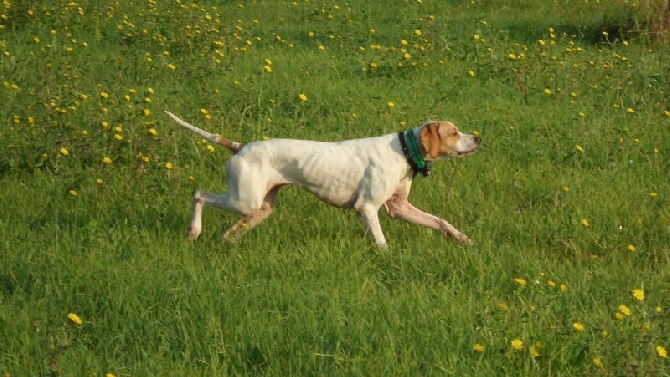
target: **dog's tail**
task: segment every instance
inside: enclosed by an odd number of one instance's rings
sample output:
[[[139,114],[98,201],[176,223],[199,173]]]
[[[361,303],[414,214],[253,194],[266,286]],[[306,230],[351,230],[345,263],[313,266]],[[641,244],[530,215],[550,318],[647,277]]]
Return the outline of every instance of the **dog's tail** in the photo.
[[[244,147],[244,143],[235,142],[222,137],[219,135],[210,133],[192,125],[182,120],[170,112],[165,110],[165,113],[181,126],[203,137],[209,141],[215,143],[219,144],[227,148],[234,154]]]

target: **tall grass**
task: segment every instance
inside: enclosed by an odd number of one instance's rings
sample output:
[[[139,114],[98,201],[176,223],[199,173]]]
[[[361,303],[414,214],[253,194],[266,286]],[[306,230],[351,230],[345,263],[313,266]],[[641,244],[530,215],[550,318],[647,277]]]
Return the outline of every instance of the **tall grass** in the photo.
[[[410,1],[346,3],[305,1],[287,2],[26,2],[9,0],[0,5],[0,70],[2,77],[0,180],[5,193],[0,198],[0,340],[0,371],[6,375],[484,375],[666,375],[670,371],[667,359],[670,300],[670,220],[669,191],[670,59],[667,49],[641,34],[615,33],[604,21],[618,4],[610,2]],[[277,137],[336,140],[396,132],[430,119],[448,119],[485,140],[479,153],[465,159],[436,163],[432,177],[415,181],[411,200],[419,207],[446,218],[476,242],[467,249],[430,231],[381,217],[390,250],[376,250],[353,213],[334,209],[294,188],[283,189],[276,213],[234,245],[220,242],[220,233],[238,219],[229,213],[207,210],[202,237],[193,244],[184,239],[192,190],[225,191],[223,166],[228,154],[178,128],[161,114],[165,108],[204,128],[242,142]],[[635,16],[645,4],[624,3]]]

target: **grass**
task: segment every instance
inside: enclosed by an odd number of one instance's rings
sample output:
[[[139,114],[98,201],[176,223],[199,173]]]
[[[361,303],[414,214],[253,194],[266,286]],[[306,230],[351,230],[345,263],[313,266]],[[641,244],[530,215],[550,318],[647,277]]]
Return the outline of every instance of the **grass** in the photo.
[[[0,371],[6,375],[484,375],[668,375],[670,370],[667,357],[670,302],[670,223],[669,198],[670,56],[667,49],[637,30],[631,35],[611,27],[645,19],[647,4],[569,1],[536,3],[522,0],[461,2],[406,1],[345,3],[304,1],[288,2],[59,2],[8,1],[0,5],[0,67],[3,98],[0,158],[2,262],[0,268]],[[419,207],[446,218],[476,242],[468,249],[426,230],[381,217],[390,249],[377,251],[352,212],[334,209],[294,188],[283,189],[276,213],[234,245],[219,242],[221,233],[237,219],[219,210],[205,211],[203,236],[193,244],[184,239],[193,189],[225,190],[222,168],[229,154],[178,128],[161,113],[166,109],[213,132],[241,141],[280,137],[335,140],[395,132],[434,118],[453,120],[463,130],[480,133],[485,143],[479,153],[464,160],[436,162],[432,177],[416,179],[411,199]]]

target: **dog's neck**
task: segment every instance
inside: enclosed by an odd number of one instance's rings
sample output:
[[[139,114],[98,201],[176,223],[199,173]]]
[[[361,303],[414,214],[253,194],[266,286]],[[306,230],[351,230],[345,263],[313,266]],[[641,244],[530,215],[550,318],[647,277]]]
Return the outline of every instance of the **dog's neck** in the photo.
[[[417,173],[421,173],[425,177],[431,174],[431,162],[424,159],[424,154],[425,154],[417,136],[417,129],[414,129],[406,131],[402,131],[398,134],[404,155],[413,172],[414,177]]]

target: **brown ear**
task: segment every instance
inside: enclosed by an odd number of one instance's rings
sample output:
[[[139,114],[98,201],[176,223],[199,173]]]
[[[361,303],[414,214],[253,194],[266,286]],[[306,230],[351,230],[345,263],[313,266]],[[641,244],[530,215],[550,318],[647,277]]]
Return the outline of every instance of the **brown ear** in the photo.
[[[422,144],[427,153],[433,158],[437,158],[439,154],[440,148],[440,136],[438,130],[439,126],[437,122],[431,122],[423,127],[420,134]]]

